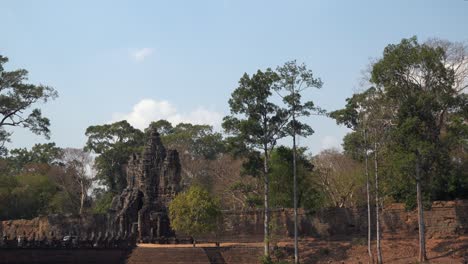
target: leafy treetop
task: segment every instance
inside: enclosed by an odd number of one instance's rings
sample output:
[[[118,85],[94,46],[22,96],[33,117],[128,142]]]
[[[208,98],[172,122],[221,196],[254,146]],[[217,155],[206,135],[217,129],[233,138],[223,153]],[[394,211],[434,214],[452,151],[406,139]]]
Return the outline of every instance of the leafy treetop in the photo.
[[[195,185],[189,188],[186,192],[178,194],[171,202],[169,206],[169,214],[171,225],[175,230],[195,237],[214,231],[218,224],[221,214],[219,203],[219,201],[212,197],[207,190]]]
[[[12,71],[5,71],[4,64],[8,62],[8,58],[0,55],[0,141],[2,142],[1,151],[3,155],[7,152],[3,145],[10,140],[11,132],[6,131],[5,127],[9,126],[14,127],[21,127],[26,128],[38,135],[43,135],[48,139],[50,135],[50,129],[49,131],[50,122],[48,118],[42,116],[42,111],[38,108],[30,109],[35,104],[41,102],[46,102],[50,99],[54,99],[59,95],[52,87],[41,85],[37,85],[26,83],[28,72],[24,69],[20,69]]]

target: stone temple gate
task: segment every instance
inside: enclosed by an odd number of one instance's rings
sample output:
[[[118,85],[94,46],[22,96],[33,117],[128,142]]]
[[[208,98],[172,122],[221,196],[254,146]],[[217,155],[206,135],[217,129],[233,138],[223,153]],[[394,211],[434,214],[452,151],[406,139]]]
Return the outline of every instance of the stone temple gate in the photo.
[[[113,199],[111,207],[111,228],[120,234],[129,233],[137,233],[139,240],[149,240],[160,237],[173,237],[174,233],[170,226],[168,215],[168,207],[169,203],[180,190],[181,172],[181,167],[177,150],[166,150],[161,141],[160,135],[155,130],[151,130],[149,138],[141,154],[132,154],[128,161],[127,172],[127,188],[118,196]]]

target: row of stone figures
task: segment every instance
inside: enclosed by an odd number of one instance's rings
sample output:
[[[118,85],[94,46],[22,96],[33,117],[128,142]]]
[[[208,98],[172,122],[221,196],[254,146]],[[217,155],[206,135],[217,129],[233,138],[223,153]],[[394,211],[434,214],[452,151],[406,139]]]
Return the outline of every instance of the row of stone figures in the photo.
[[[193,244],[194,239],[191,237],[185,237],[181,238],[173,237],[165,237],[149,238],[145,237],[138,241],[138,243],[143,243],[162,244]]]
[[[29,237],[25,234],[21,235],[9,236],[4,234],[0,241],[0,248],[41,248],[62,249],[85,248],[101,248],[105,249],[120,248],[133,248],[137,242],[142,243],[165,244],[193,244],[193,238],[189,237],[178,238],[174,237],[162,237],[146,239],[137,241],[137,237],[133,232],[128,236],[126,232],[122,235],[119,234],[115,235],[111,232],[107,232],[103,235],[100,231],[96,236],[94,232],[91,232],[91,234],[82,236],[76,235],[68,235],[61,237],[56,237],[52,232],[49,237],[44,235],[39,236],[35,234]]]
[[[53,233],[48,237],[44,235],[38,236],[35,234],[29,237],[25,234],[21,235],[17,235],[10,237],[4,234],[0,242],[0,248],[47,248],[58,249],[65,248],[63,249],[72,248],[131,248],[135,246],[137,237],[134,233],[127,235],[127,233],[114,235],[113,233],[107,232],[103,235],[100,231],[96,236],[94,232],[88,235],[86,234],[82,236],[76,235],[68,235],[61,237],[56,237]]]

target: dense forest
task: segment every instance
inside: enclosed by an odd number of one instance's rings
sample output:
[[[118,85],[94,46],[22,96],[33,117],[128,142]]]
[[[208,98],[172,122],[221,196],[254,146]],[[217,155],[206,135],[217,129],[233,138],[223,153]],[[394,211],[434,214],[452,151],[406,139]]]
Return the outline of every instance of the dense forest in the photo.
[[[297,205],[312,211],[327,207],[365,206],[369,200],[382,205],[393,202],[404,202],[409,210],[417,207],[417,190],[421,191],[422,201],[427,208],[433,200],[468,199],[468,175],[467,134],[468,98],[466,92],[468,84],[468,49],[467,44],[436,40],[421,43],[414,37],[386,47],[380,59],[373,61],[365,75],[366,82],[361,90],[345,101],[342,109],[322,109],[319,102],[301,101],[309,97],[307,88],[322,88],[322,82],[304,65],[292,61],[273,69],[266,69],[242,76],[228,101],[232,113],[223,120],[223,131],[215,131],[212,126],[186,123],[172,124],[165,120],[154,120],[149,127],[158,130],[166,147],[179,150],[184,188],[194,184],[201,186],[220,199],[223,209],[264,208],[266,192],[269,208],[294,207],[294,187],[292,179],[297,171]],[[39,135],[50,136],[49,119],[43,116],[37,105],[60,97],[52,87],[27,83],[27,70],[5,71],[6,57],[0,55],[0,138],[2,142],[0,165],[0,219],[30,218],[53,213],[106,213],[113,197],[126,187],[125,165],[130,154],[142,150],[149,129],[142,131],[133,127],[125,120],[109,124],[99,124],[88,127],[85,133],[87,141],[82,149],[63,148],[53,143],[37,144],[29,149],[6,149],[5,143],[10,141],[10,126],[21,127]],[[343,139],[343,151],[328,149],[312,156],[304,146],[295,149],[294,138],[311,136],[319,126],[310,127],[303,118],[314,114],[327,116],[352,130]],[[280,139],[291,144],[277,145]]]

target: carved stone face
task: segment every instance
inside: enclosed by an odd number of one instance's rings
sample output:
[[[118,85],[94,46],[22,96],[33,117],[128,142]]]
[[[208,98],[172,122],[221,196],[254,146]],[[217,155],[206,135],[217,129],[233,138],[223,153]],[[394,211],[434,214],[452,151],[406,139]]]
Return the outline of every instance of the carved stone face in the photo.
[[[180,189],[181,169],[178,152],[175,150],[166,150],[161,141],[159,134],[155,131],[151,131],[151,135],[141,155],[134,154],[129,157],[127,169],[127,176],[128,186],[112,205],[112,209],[115,213],[114,225],[119,227],[118,231],[125,232],[133,229],[132,223],[138,223],[139,238],[151,236],[151,228],[155,228],[160,219],[168,219],[167,214],[167,207],[169,203]],[[167,223],[166,230],[158,230],[157,234],[174,234]]]

